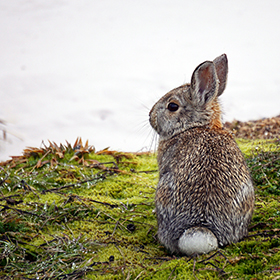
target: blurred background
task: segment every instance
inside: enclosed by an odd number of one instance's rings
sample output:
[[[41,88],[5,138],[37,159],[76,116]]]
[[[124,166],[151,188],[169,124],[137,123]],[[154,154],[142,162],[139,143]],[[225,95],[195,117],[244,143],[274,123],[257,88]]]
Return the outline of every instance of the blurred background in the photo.
[[[26,146],[38,147],[49,139],[58,143],[73,142],[78,136],[95,146],[97,150],[110,146],[111,150],[134,151],[153,149],[152,138],[153,134],[148,122],[149,109],[166,92],[189,81],[196,66],[206,60],[211,60],[223,53],[227,54],[229,62],[229,72],[227,89],[221,99],[225,121],[236,119],[243,121],[275,116],[280,113],[280,31],[280,2],[276,0],[259,1],[245,0],[228,1],[150,0],[82,0],[78,1],[72,0],[0,0],[0,152],[0,160],[5,160],[14,155],[19,155]]]

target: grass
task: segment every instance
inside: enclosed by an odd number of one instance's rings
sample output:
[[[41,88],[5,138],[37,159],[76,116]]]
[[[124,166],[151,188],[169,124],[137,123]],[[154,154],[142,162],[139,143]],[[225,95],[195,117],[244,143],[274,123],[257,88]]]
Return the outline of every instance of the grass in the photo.
[[[249,236],[243,240],[207,255],[203,255],[196,258],[170,256],[156,240],[157,225],[154,210],[154,195],[158,178],[156,156],[151,153],[127,153],[105,150],[96,152],[93,147],[78,139],[75,144],[57,145],[53,143],[41,148],[29,148],[25,150],[24,155],[0,164],[0,279],[222,279],[280,279],[280,144],[276,141],[258,141],[238,140],[238,144],[244,153],[255,184],[256,194],[255,210],[249,232]]]

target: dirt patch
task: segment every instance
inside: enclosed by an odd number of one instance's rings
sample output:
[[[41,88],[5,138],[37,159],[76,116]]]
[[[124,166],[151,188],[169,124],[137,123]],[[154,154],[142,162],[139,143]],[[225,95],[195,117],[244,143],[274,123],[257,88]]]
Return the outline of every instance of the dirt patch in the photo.
[[[252,139],[279,139],[280,137],[280,115],[278,115],[278,116],[270,118],[266,118],[258,120],[252,121],[243,122],[235,120],[231,122],[227,122],[223,125],[233,133],[235,137],[239,138]]]

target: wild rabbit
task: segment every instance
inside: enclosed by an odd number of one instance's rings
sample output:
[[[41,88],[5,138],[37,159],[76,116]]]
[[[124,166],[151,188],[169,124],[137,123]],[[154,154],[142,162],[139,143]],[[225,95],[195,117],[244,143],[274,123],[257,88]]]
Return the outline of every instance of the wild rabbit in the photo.
[[[218,98],[223,92],[226,86],[228,67],[227,57],[224,53],[213,61],[206,61],[199,65],[192,74],[191,83],[183,85],[167,93],[154,105],[150,112],[150,124],[159,135],[158,158],[159,171],[160,175],[155,198],[156,210],[158,225],[158,237],[160,242],[173,253],[188,255],[207,253],[218,248],[237,241],[246,236],[253,211],[254,203],[254,189],[249,172],[242,154],[231,134],[223,128],[221,120],[221,111]]]

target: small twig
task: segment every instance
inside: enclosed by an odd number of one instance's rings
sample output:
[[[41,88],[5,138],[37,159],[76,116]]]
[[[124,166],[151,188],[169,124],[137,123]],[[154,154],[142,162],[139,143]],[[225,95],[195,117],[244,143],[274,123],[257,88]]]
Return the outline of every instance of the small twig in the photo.
[[[167,280],[171,279],[172,276],[176,269],[178,265],[178,263],[177,263],[171,272],[168,278],[167,279]]]
[[[280,235],[275,232],[277,232],[278,231],[274,231],[275,233],[269,233],[272,232],[273,232],[273,230],[267,230],[267,231],[256,233],[258,234],[247,235],[249,236],[244,237],[244,239],[248,239],[254,237],[259,236],[268,237],[276,236]]]
[[[211,259],[218,254],[219,254],[226,259],[227,262],[228,260],[228,258],[218,250],[218,251],[214,253],[214,254],[210,256],[206,259],[200,261],[197,263],[204,263],[209,260]]]
[[[136,171],[135,169],[131,168],[130,171],[134,173],[143,173],[147,174],[151,173],[158,172],[158,170],[154,170],[140,171]]]
[[[64,274],[57,277],[57,279],[83,279],[80,277],[83,277],[87,271],[89,269],[85,269],[81,270],[76,270],[71,273],[68,274]]]
[[[38,160],[37,164],[33,167],[29,173],[30,174],[34,171],[36,167],[39,167],[39,162],[41,165],[42,160],[52,151],[50,150],[46,152],[41,158],[41,159]]]
[[[4,179],[0,181],[0,186],[7,180],[8,176],[8,174],[3,167],[0,166],[0,170],[1,168],[6,174],[5,178]]]
[[[254,225],[249,227],[249,230],[251,230],[257,227],[263,227],[261,228],[267,227],[267,224],[269,223],[260,222]]]
[[[144,271],[143,269],[137,276],[134,280],[135,280],[139,279],[141,275]]]
[[[59,239],[55,238],[51,240],[44,243],[40,245],[39,246],[39,247],[43,247],[47,245],[49,246],[49,244],[54,242],[58,240]]]
[[[121,219],[118,220],[114,218],[106,213],[102,211],[99,211],[98,215],[101,213],[106,216],[108,217],[116,222],[116,225],[118,225],[124,229],[125,230],[127,229],[119,222]]]
[[[279,156],[274,159],[265,164],[263,164],[259,166],[255,169],[254,170],[255,172],[259,170],[260,169],[264,169],[262,168],[273,164],[274,162],[279,160],[280,158],[280,156]]]
[[[101,205],[110,206],[108,207],[115,208],[120,206],[116,204],[111,204],[106,202],[96,201],[98,200],[89,199],[89,201],[96,203],[103,204]]]
[[[56,192],[61,190],[64,189],[70,188],[76,186],[80,184],[84,184],[85,183],[94,181],[102,179],[104,180],[106,178],[103,173],[101,176],[97,178],[89,179],[83,181],[79,181],[79,182],[63,186],[57,188],[47,189],[49,190],[44,190],[43,189],[42,194],[44,194],[48,192]]]
[[[0,205],[0,207],[3,207],[2,211],[1,209],[0,212],[7,209],[13,210],[21,214],[25,214],[32,215],[37,217],[41,217],[43,216],[27,211],[26,211],[19,209],[15,208],[5,205]]]
[[[213,266],[216,270],[217,271],[221,274],[225,274],[224,267],[225,269],[226,265],[229,261],[227,257],[221,252],[219,250],[212,255],[205,259],[198,262],[199,263],[204,263],[206,265],[208,264]],[[217,255],[218,255],[218,254],[222,256],[224,259],[225,257],[225,262],[222,268],[220,268],[209,261],[210,260]],[[219,263],[220,263],[219,261],[214,259],[214,261],[215,261]]]
[[[124,206],[122,207],[126,210],[128,210],[128,209],[124,203],[120,202],[121,206]]]
[[[193,256],[193,275],[196,280],[198,280],[198,277],[197,279],[195,271],[196,265],[196,261],[197,263],[196,258],[196,256]]]
[[[5,196],[7,197],[0,198],[0,201],[9,199],[13,197],[18,197],[21,195],[16,194],[15,195]]]
[[[207,265],[208,264],[213,266],[216,270],[217,271],[221,274],[225,274],[225,271],[217,266],[210,262],[206,262],[205,265]]]
[[[111,235],[112,237],[114,235],[117,228],[119,224],[119,220],[118,220],[115,225],[113,232]]]
[[[123,259],[124,265],[125,266],[126,266],[126,262],[130,263],[131,265],[131,262],[127,261],[124,256],[124,255],[118,246],[115,244],[115,246],[120,253]]]
[[[25,190],[29,190],[30,191],[39,198],[37,199],[40,199],[40,196],[34,191],[32,187],[27,184],[24,180],[21,180],[20,183],[23,187]]]

